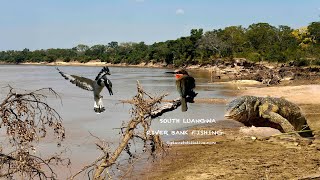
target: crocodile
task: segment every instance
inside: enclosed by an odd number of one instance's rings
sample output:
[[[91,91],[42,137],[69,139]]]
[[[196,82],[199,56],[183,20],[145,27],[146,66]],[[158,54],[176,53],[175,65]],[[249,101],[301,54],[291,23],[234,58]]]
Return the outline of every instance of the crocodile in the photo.
[[[267,127],[271,127],[279,130],[284,133],[289,133],[289,132],[310,130],[306,119],[297,105],[283,98],[267,97],[246,96],[242,96],[231,101],[227,106],[227,111],[225,115],[226,118],[235,120],[240,122],[247,126]],[[303,137],[313,137],[312,131],[307,131],[305,132],[299,132],[299,135]]]

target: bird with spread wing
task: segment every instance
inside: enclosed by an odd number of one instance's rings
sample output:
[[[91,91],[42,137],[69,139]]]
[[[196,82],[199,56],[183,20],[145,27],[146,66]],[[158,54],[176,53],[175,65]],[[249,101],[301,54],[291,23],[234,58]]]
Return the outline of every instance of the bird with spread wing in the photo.
[[[107,77],[107,75],[111,75],[108,67],[103,67],[94,80],[79,76],[75,75],[70,75],[63,72],[58,69],[60,68],[56,68],[59,72],[65,79],[70,81],[73,85],[74,84],[80,88],[85,89],[83,90],[93,91],[94,97],[94,111],[99,114],[104,111],[105,111],[105,107],[103,105],[102,98],[104,97],[100,95],[100,94],[104,87],[104,86],[108,89],[110,96],[113,95],[112,87],[112,83],[111,82]]]

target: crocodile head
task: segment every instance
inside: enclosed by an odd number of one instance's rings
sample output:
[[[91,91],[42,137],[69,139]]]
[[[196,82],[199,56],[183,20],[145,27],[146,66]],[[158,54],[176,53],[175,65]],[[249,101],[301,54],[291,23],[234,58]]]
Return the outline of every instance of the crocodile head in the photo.
[[[238,121],[243,122],[247,121],[251,114],[249,114],[254,112],[252,111],[255,107],[255,103],[257,99],[257,97],[251,96],[242,96],[231,101],[227,106],[227,111],[225,115],[225,117],[229,119],[233,119]]]

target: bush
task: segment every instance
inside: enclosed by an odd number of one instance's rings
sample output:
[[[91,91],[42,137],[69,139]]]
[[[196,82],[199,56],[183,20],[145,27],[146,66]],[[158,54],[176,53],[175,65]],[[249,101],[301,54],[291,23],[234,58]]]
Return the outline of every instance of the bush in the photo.
[[[267,53],[266,57],[266,61],[267,60],[271,62],[280,62],[284,63],[287,62],[287,58],[283,53],[279,52],[269,52],[271,53]]]
[[[69,57],[67,57],[62,61],[66,62],[70,62],[71,60],[71,58]]]
[[[253,53],[249,53],[246,58],[250,61],[255,62],[259,62],[261,59],[261,55],[259,53],[251,52]]]
[[[174,66],[179,67],[184,65],[184,61],[182,59],[178,59],[173,61],[174,65]]]
[[[294,65],[299,67],[304,66],[309,66],[310,64],[310,60],[306,59],[302,59],[304,58],[294,61]]]
[[[320,59],[315,59],[317,60],[313,61],[313,65],[315,65],[320,66]]]

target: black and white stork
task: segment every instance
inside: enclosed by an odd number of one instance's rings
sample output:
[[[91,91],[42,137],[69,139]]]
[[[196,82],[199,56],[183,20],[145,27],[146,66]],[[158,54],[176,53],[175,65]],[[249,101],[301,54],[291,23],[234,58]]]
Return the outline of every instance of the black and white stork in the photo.
[[[113,95],[112,87],[112,83],[111,82],[107,77],[107,75],[111,75],[108,67],[103,67],[94,80],[79,76],[75,75],[70,75],[63,72],[58,69],[60,68],[56,68],[59,72],[66,80],[70,80],[70,82],[81,88],[89,91],[93,91],[94,99],[94,111],[99,114],[104,111],[105,111],[102,100],[103,96],[100,95],[101,92],[104,87],[104,86],[108,89],[110,96]]]

